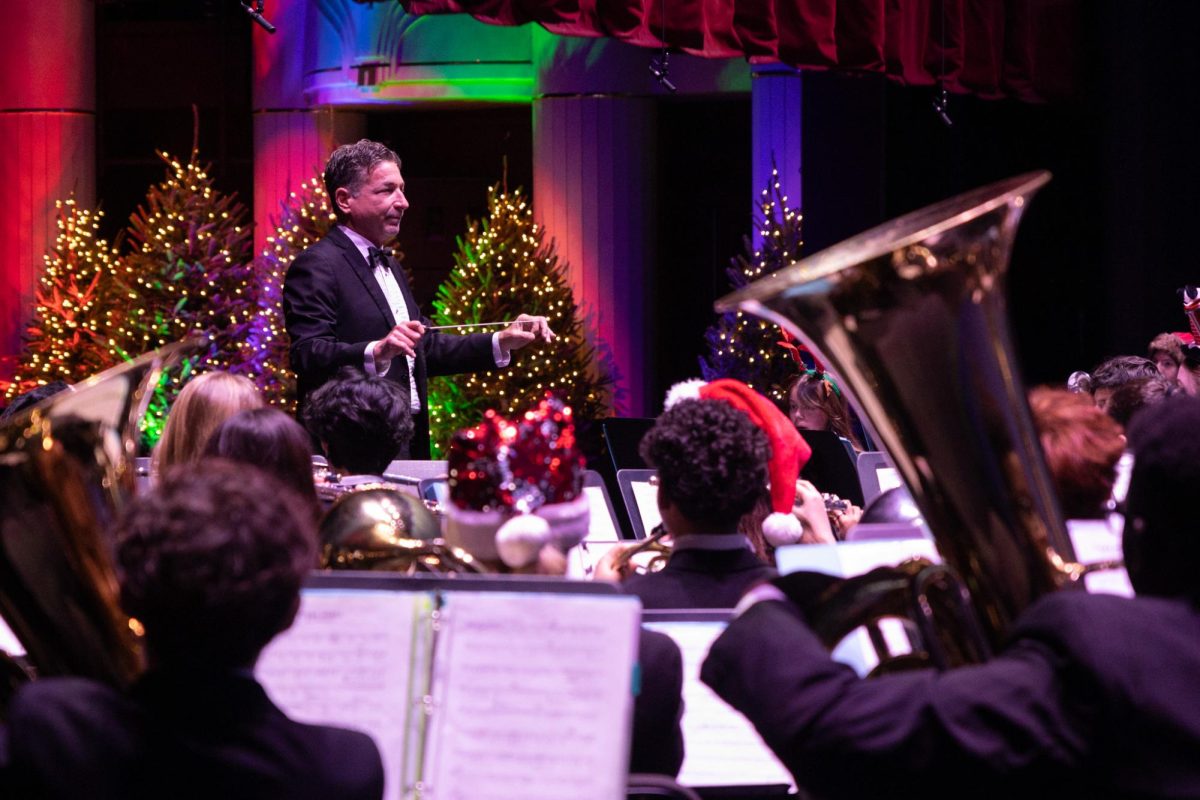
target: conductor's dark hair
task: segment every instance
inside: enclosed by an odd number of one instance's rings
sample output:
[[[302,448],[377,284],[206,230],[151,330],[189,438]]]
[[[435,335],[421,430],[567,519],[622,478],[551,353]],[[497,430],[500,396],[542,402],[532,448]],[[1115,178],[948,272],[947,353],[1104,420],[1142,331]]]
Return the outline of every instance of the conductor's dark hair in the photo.
[[[353,368],[343,368],[335,379],[322,386],[308,397],[304,411],[305,426],[324,446],[330,466],[356,474],[382,474],[388,465],[409,443],[414,432],[408,393],[396,382],[380,377],[370,376]]]
[[[1139,595],[1191,598],[1193,602],[1200,602],[1200,582],[1196,576],[1196,566],[1200,561],[1200,536],[1196,535],[1194,494],[1200,483],[1200,399],[1177,395],[1135,417],[1128,432],[1128,441],[1134,460],[1126,503],[1126,519],[1123,540],[1126,567],[1132,584]]]
[[[767,464],[771,451],[767,436],[744,413],[719,400],[682,400],[663,413],[641,441],[639,451],[643,459],[658,471],[659,491],[689,520],[705,531],[732,533],[739,519],[752,509],[767,484]]]
[[[351,195],[356,195],[371,172],[379,163],[393,162],[399,167],[401,161],[394,151],[380,143],[365,139],[361,139],[356,143],[343,145],[334,150],[328,159],[323,178],[330,203],[340,222],[345,222],[345,216],[335,201],[336,191],[340,188],[347,188]]]
[[[117,525],[116,547],[122,606],[143,624],[150,658],[163,665],[215,668],[251,666],[263,647],[293,620],[303,579],[316,563],[316,524],[306,505],[292,491],[264,472],[223,460],[207,459],[169,469],[155,489],[135,499]]]
[[[318,504],[313,477],[312,456],[312,441],[306,430],[288,414],[276,408],[260,408],[239,412],[223,422],[211,435],[204,450],[204,455],[252,465],[267,472],[283,482],[311,504],[315,514]]]

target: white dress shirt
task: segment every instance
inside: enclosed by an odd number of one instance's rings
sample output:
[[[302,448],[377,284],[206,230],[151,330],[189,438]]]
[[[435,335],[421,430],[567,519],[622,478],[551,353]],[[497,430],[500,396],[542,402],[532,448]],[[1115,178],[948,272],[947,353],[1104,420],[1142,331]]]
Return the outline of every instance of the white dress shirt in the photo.
[[[385,297],[397,325],[410,321],[407,304],[394,274],[386,264],[372,264],[369,251],[374,245],[355,231],[342,224],[339,229],[346,235],[359,251],[362,256],[372,268],[373,274]],[[373,354],[373,349],[380,340],[369,342],[364,351],[364,368],[368,375],[385,376],[390,368],[390,360],[378,365]],[[413,412],[418,412],[421,408],[415,377],[415,357],[407,355],[410,398],[410,407]],[[492,335],[492,348],[493,358],[497,367],[505,367],[511,362],[511,354],[499,343],[499,333]]]

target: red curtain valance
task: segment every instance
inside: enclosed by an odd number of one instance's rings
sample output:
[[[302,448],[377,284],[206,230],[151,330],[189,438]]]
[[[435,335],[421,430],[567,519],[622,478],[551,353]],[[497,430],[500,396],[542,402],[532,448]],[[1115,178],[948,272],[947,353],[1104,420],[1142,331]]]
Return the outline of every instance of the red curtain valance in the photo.
[[[703,57],[745,57],[756,63],[781,62],[794,67],[879,72],[911,85],[931,85],[940,80],[952,91],[1038,102],[1069,96],[1075,78],[1080,0],[399,0],[408,12],[415,14],[467,13],[484,22],[501,25],[519,25],[534,21],[556,34],[613,38],[643,47],[668,47]]]

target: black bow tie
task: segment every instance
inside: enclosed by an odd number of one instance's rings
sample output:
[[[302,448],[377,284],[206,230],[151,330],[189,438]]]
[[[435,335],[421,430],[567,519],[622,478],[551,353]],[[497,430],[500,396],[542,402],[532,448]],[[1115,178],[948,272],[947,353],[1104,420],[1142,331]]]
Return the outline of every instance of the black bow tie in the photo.
[[[383,249],[371,246],[367,250],[369,262],[372,266],[377,265],[385,267],[389,265],[388,259],[391,255],[390,249]]]

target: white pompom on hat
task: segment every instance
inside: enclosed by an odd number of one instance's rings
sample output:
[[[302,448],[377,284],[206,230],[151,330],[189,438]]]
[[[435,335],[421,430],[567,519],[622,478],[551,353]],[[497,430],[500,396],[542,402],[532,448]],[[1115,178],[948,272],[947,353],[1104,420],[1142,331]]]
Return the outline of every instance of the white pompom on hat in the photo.
[[[706,399],[723,401],[743,412],[762,430],[770,442],[771,452],[768,468],[772,513],[763,521],[763,533],[768,542],[775,547],[799,542],[803,531],[802,525],[793,512],[796,495],[796,484],[800,471],[811,457],[811,449],[788,418],[771,400],[739,380],[724,378],[709,382],[690,380],[674,385],[667,393],[665,407],[669,408],[684,399]]]

